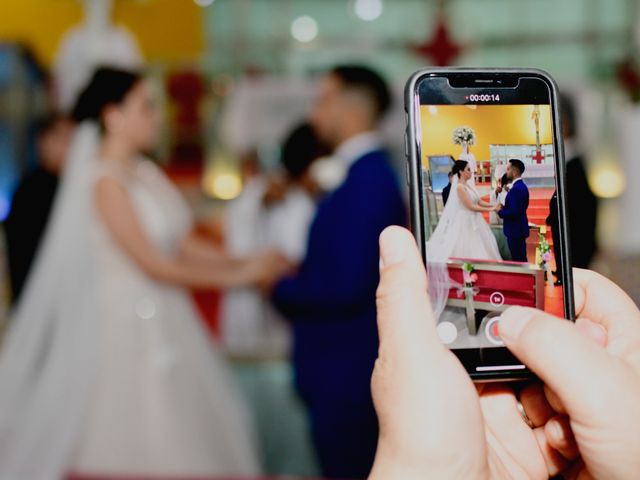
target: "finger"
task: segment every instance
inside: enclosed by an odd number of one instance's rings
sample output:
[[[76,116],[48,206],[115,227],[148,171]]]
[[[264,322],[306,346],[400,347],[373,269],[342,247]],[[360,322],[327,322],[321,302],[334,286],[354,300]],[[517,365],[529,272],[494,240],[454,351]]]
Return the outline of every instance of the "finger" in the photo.
[[[566,470],[569,466],[569,462],[556,450],[548,443],[545,434],[544,427],[537,427],[533,432],[540,451],[545,462],[549,478],[555,476]]]
[[[552,448],[559,452],[562,456],[568,460],[574,460],[578,457],[579,453],[576,441],[567,416],[563,415],[559,415],[549,420],[545,426],[544,431],[547,441]]]
[[[467,373],[453,354],[441,344],[436,333],[435,322],[427,294],[427,282],[424,267],[414,239],[409,232],[398,227],[392,227],[385,230],[380,237],[381,269],[380,285],[377,291],[377,310],[380,344],[371,382],[373,398],[380,426],[380,444],[394,451],[400,451],[405,458],[419,458],[412,452],[443,448],[448,437],[453,444],[466,440],[476,445],[483,445],[484,434],[476,392]],[[452,414],[442,416],[442,411]]]
[[[590,270],[574,268],[573,273],[576,314],[580,316],[584,316],[597,322],[608,321],[612,313],[625,313],[627,317],[632,317],[636,325],[640,322],[640,314],[633,300],[619,287],[615,283],[598,273]],[[610,301],[615,298],[615,302]]]
[[[513,306],[501,315],[500,332],[506,346],[557,394],[566,408],[568,413],[590,411],[598,411],[599,396],[594,394],[594,389],[606,389],[612,383],[611,372],[616,370],[613,360],[604,349],[578,331],[573,323],[561,320],[534,309]]]
[[[538,446],[535,439],[532,435],[532,430],[523,419],[517,407],[517,402],[512,387],[506,384],[498,383],[484,384],[480,390],[480,403],[486,427],[487,443],[492,451],[496,453],[499,458],[507,458],[519,465],[523,471],[530,472],[532,478],[539,478],[541,473],[537,455],[530,453],[537,451]]]
[[[527,416],[531,421],[534,427],[539,427],[545,425],[547,421],[556,415],[556,413],[547,400],[541,383],[536,382],[525,386],[520,392],[519,396],[519,400],[522,405]]]
[[[628,295],[612,282],[596,272],[574,268],[573,273],[575,285],[575,300],[577,316],[588,318],[594,322],[602,325],[606,330],[608,337],[607,350],[613,354],[627,359],[634,358],[636,364],[640,365],[639,351],[640,347],[640,312]]]
[[[398,358],[405,357],[410,358],[418,354],[430,356],[434,354],[439,355],[445,351],[439,339],[435,327],[435,322],[427,293],[427,282],[425,270],[414,238],[407,230],[399,227],[389,227],[383,231],[380,237],[381,269],[380,283],[377,292],[377,312],[380,341],[380,357],[387,353]]]
[[[544,392],[545,396],[551,407],[554,411],[560,414],[566,414],[566,409],[563,404],[559,397],[546,385],[544,385]]]
[[[599,345],[606,348],[607,342],[607,333],[604,327],[600,324],[592,321],[586,318],[578,318],[575,323],[577,329],[582,333],[593,340]]]

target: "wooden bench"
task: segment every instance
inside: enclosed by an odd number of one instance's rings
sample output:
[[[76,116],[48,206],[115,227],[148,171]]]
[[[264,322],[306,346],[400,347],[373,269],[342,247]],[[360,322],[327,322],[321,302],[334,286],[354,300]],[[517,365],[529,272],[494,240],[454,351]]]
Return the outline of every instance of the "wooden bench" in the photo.
[[[474,291],[472,295],[467,295],[457,287],[451,287],[447,302],[448,306],[465,308],[469,333],[473,335],[477,334],[476,315],[476,310],[495,311],[503,311],[512,306],[522,306],[543,309],[545,300],[544,289],[544,270],[537,265],[526,263],[452,258],[448,262],[449,277],[458,284],[464,285],[462,268],[465,263],[471,263],[474,267],[473,273],[477,274],[477,279],[473,285]]]

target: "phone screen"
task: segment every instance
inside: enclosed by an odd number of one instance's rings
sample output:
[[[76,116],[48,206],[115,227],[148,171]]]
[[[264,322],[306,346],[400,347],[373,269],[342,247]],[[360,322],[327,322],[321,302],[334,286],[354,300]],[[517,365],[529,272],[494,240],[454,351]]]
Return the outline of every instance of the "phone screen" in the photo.
[[[445,76],[431,75],[418,82],[414,96],[415,122],[413,135],[419,156],[421,179],[422,238],[429,277],[429,291],[441,341],[453,351],[472,374],[489,374],[526,369],[504,346],[499,334],[500,314],[509,307],[517,305],[537,308],[566,319],[562,279],[554,275],[562,261],[560,225],[556,198],[558,170],[552,94],[548,84],[540,78],[504,77],[507,88],[496,80],[474,81],[469,75],[460,83],[455,75]]]

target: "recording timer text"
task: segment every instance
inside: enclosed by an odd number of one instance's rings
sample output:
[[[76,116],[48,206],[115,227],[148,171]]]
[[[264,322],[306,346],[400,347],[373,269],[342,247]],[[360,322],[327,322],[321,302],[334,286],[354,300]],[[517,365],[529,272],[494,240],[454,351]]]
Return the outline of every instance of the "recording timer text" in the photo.
[[[465,100],[472,102],[500,102],[500,94],[471,94],[465,96]]]

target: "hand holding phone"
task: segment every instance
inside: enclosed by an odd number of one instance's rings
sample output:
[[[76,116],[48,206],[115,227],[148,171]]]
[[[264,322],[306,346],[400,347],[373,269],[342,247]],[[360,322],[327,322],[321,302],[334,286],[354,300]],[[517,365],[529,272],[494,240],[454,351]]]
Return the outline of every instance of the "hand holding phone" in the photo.
[[[540,448],[534,431],[525,424],[518,411],[514,391],[506,384],[482,385],[476,388],[464,368],[440,341],[426,291],[427,279],[414,238],[409,232],[398,227],[390,227],[381,234],[381,279],[378,291],[378,324],[380,336],[380,349],[372,379],[372,392],[380,426],[380,435],[374,467],[370,478],[377,480],[390,478],[417,479],[489,478],[491,473],[501,474],[502,478],[545,478],[560,471],[566,464],[548,450]],[[490,466],[500,466],[500,472],[490,472]],[[535,411],[528,413],[536,419]]]
[[[640,469],[640,405],[636,400],[640,392],[640,362],[637,357],[637,346],[640,341],[640,313],[629,297],[611,282],[594,272],[576,269],[576,301],[579,318],[575,324],[532,309],[512,309],[504,315],[506,344],[525,360],[545,383],[548,391],[537,381],[520,390],[515,383],[473,385],[464,368],[440,342],[426,291],[427,280],[414,239],[409,232],[398,227],[389,227],[381,236],[381,280],[378,292],[378,322],[380,334],[380,348],[372,382],[374,401],[380,424],[380,437],[376,459],[370,478],[536,478],[565,474],[572,478],[589,473],[595,478],[633,478]],[[531,424],[527,425],[518,409],[518,397]],[[574,435],[571,424],[580,426]]]
[[[572,319],[574,314],[565,209],[563,149],[555,84],[548,74],[537,70],[459,69],[425,69],[414,74],[407,83],[405,101],[407,116],[406,146],[411,193],[412,226],[430,277],[429,292],[440,338],[461,361],[472,378],[479,381],[531,378],[532,374],[504,345],[499,332],[501,313],[511,306],[536,307],[556,316]],[[544,224],[550,208],[555,208],[559,224],[555,226],[560,244],[551,249],[552,235]],[[505,182],[506,196],[494,205],[489,204],[491,193]],[[453,174],[447,203],[443,202],[442,194],[450,170]],[[562,285],[554,285],[550,272],[555,269],[563,272]],[[555,193],[559,201],[551,207],[550,200]]]

